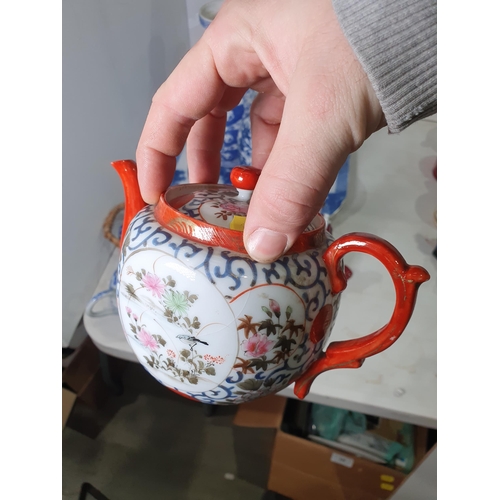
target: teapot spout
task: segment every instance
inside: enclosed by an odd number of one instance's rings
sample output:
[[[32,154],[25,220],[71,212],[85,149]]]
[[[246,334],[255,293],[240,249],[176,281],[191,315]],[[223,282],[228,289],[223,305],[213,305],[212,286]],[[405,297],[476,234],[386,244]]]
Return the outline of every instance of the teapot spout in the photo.
[[[146,204],[141,196],[137,175],[137,166],[135,161],[131,160],[118,160],[111,163],[111,164],[118,174],[122,182],[125,196],[125,204],[123,225],[120,242],[120,247],[121,247],[130,222],[140,210],[146,206]]]

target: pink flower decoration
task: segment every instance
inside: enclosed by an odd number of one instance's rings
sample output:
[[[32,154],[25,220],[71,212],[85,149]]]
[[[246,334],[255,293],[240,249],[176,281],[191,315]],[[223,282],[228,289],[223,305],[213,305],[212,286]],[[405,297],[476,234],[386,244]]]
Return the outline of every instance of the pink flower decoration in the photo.
[[[142,282],[147,289],[156,297],[160,298],[164,291],[165,285],[157,275],[148,273],[143,277]]]
[[[258,357],[267,353],[273,345],[273,341],[268,339],[264,336],[258,334],[254,334],[247,340],[243,341],[243,347],[246,353],[254,357]]]
[[[131,316],[129,315],[132,313],[132,309],[130,307],[126,307],[126,309],[127,315]]]
[[[169,349],[167,351],[167,356],[171,358],[175,358],[176,356],[175,352]]]
[[[248,207],[244,205],[240,205],[230,202],[225,202],[220,205],[220,208],[228,211],[231,212],[236,215],[246,215],[248,210]]]
[[[273,299],[270,299],[269,302],[270,309],[277,315],[279,316],[280,314],[280,307],[277,301]]]
[[[132,315],[132,316],[135,321],[137,321],[138,320],[138,316],[135,314]]]
[[[158,348],[158,344],[151,334],[148,332],[143,328],[139,331],[138,336],[138,338],[141,343],[146,347],[152,350],[152,351],[156,351]]]

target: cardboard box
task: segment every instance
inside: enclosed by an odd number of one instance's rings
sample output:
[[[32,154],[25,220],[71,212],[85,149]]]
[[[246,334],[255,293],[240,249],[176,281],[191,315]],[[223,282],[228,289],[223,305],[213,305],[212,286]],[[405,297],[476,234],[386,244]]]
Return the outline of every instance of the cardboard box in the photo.
[[[238,411],[234,418],[233,435],[237,473],[238,478],[266,490],[277,429],[279,428],[287,399],[279,397],[270,398],[266,397],[243,405],[239,408],[245,407],[245,411]]]
[[[62,429],[64,429],[72,409],[76,400],[76,394],[67,389],[66,390],[63,386],[62,391]]]
[[[96,409],[101,408],[106,402],[110,394],[110,389],[104,377],[101,363],[100,352],[89,337],[88,337],[70,357],[70,360],[63,360],[62,382],[63,396],[62,404],[63,416],[63,429],[76,402],[80,401],[91,408]],[[107,357],[109,373],[106,376],[118,378],[126,365],[126,362],[117,358]]]
[[[402,472],[347,453],[339,451],[285,431],[292,431],[299,421],[304,421],[306,403],[277,396],[271,396],[240,406],[234,421],[235,425],[243,425],[257,427],[272,426],[275,430],[275,438],[270,467],[267,489],[295,500],[383,500],[388,499],[407,476]],[[415,467],[426,453],[426,429],[416,428]],[[296,406],[293,419],[285,418],[287,404]]]

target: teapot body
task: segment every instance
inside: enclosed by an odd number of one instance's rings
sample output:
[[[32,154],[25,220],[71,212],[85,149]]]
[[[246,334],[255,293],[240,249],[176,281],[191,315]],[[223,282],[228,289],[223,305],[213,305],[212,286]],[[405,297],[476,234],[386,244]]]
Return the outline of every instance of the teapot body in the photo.
[[[170,231],[156,221],[152,207],[147,206],[138,212],[129,225],[123,241],[119,264],[117,294],[119,314],[128,343],[145,369],[162,384],[187,397],[209,404],[236,404],[252,400],[281,390],[301,376],[322,353],[324,343],[328,338],[339,307],[340,293],[333,293],[329,273],[322,256],[333,239],[328,234],[323,247],[285,256],[270,264],[260,264],[250,259],[248,255],[194,241]]]

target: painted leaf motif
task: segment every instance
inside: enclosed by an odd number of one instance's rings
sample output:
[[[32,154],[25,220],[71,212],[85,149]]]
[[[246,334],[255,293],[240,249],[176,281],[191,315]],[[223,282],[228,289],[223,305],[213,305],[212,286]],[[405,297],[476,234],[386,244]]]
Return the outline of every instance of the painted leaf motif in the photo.
[[[251,378],[237,384],[236,385],[240,388],[247,391],[255,391],[259,389],[262,386],[263,382],[262,380],[256,380],[252,378]]]
[[[307,352],[306,350],[301,350],[303,351],[299,354],[294,355],[293,359],[298,363],[300,363],[303,357]]]
[[[161,335],[153,335],[153,337],[160,345],[164,347],[166,344],[166,342]]]
[[[286,316],[287,320],[289,320],[292,312],[293,310],[291,306],[288,306],[286,310]]]
[[[243,374],[251,373],[255,373],[255,370],[249,366],[251,361],[249,360],[245,360],[237,356],[237,360],[239,360],[239,363],[235,363],[234,368],[237,369],[239,368]]]
[[[239,330],[243,329],[244,330],[244,334],[247,339],[249,338],[250,334],[257,334],[256,328],[259,326],[259,323],[252,323],[252,316],[245,315],[245,317],[243,318],[239,318],[240,323],[237,328]]]
[[[230,214],[226,211],[222,210],[224,211],[219,212],[215,212],[214,215],[216,215],[217,218],[221,218],[226,221],[228,218]]]
[[[188,300],[190,301],[188,302],[194,303],[198,298],[198,296],[194,294],[191,295],[187,292],[185,292]]]
[[[282,352],[288,352],[291,350],[292,344],[296,344],[295,340],[291,338],[289,339],[285,336],[280,336],[278,341],[277,342],[274,347],[275,348],[281,347]]]
[[[189,358],[190,356],[190,351],[187,349],[183,349],[180,351],[180,355],[186,358]]]
[[[131,298],[137,298],[135,291],[135,290],[132,284],[127,283],[125,286],[126,290],[128,294]]]
[[[267,360],[265,355],[259,358],[254,358],[250,360],[250,361],[249,367],[254,367],[258,370],[261,369],[265,371],[265,369],[266,371],[268,366],[269,360]]]
[[[216,375],[216,371],[215,371],[214,367],[208,367],[205,369],[205,373],[209,375],[214,376]]]
[[[288,353],[283,351],[277,351],[275,355],[271,361],[272,363],[277,364],[283,361],[288,357]]]
[[[304,330],[304,325],[295,325],[295,320],[293,319],[289,319],[286,324],[283,330],[283,332],[288,331],[290,331],[290,336],[296,335],[298,338],[300,330]]]
[[[129,324],[132,332],[135,333],[137,332],[136,326],[131,323]]]
[[[188,382],[194,385],[197,385],[198,381],[198,377],[197,377],[194,375],[189,375],[187,378]]]
[[[264,387],[271,387],[274,383],[276,379],[277,378],[269,378],[264,381]]]
[[[272,318],[272,313],[266,306],[262,306],[262,310],[266,313],[269,318]]]
[[[269,336],[272,334],[276,334],[276,327],[281,327],[281,325],[273,323],[272,319],[269,319],[262,322],[260,327],[258,328],[259,332],[263,330],[266,330],[266,335]]]

